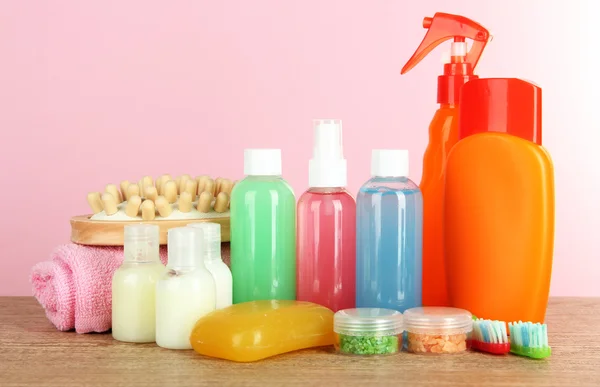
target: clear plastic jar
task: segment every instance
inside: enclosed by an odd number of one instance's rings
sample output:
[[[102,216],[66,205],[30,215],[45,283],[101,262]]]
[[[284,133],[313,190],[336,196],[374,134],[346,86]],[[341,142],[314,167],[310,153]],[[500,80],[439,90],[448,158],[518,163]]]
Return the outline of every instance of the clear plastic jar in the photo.
[[[402,313],[394,310],[375,308],[358,308],[354,309],[347,309],[336,312],[334,316],[335,347],[338,353],[363,356],[395,354],[401,351],[402,347],[403,321]]]
[[[472,314],[465,310],[456,308],[442,307],[419,307],[406,310],[404,314],[404,325],[407,332],[407,348],[408,352],[417,353],[426,353],[449,354],[460,353],[466,351],[470,345],[470,337],[473,325]]]

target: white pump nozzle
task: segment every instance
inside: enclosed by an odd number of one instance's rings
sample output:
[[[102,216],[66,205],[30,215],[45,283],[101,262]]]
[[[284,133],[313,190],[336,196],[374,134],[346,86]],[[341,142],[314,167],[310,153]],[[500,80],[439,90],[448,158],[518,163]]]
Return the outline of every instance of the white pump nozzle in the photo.
[[[343,156],[342,133],[342,120],[324,119],[314,120],[314,142],[313,157],[309,162],[309,187],[345,187],[347,183],[347,163]]]
[[[467,42],[453,42],[450,46],[450,50],[445,50],[447,51],[442,52],[442,63],[444,64],[448,63],[452,63],[452,57],[459,56],[465,58],[467,55]]]
[[[451,56],[456,57],[466,57],[467,53],[467,43],[465,42],[452,42],[451,45]]]
[[[444,51],[442,54],[442,64],[452,63],[452,57],[461,57],[465,58],[467,54],[468,48],[466,42],[452,42],[451,45],[450,50]]]

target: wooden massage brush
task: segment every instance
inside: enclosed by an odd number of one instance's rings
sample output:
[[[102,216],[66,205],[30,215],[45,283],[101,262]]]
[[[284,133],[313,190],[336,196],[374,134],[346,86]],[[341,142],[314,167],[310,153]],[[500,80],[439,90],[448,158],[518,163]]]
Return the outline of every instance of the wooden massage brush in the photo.
[[[123,181],[118,185],[110,184],[105,186],[104,192],[89,192],[86,198],[93,214],[73,217],[71,221],[72,230],[71,240],[76,243],[88,245],[123,245],[123,227],[130,222],[159,224],[161,244],[166,244],[168,228],[181,227],[193,222],[215,222],[221,224],[222,241],[229,241],[229,200],[235,181],[223,178],[213,179],[205,174],[194,178],[186,174],[173,179],[169,173],[154,179],[150,176],[145,176],[137,182]]]

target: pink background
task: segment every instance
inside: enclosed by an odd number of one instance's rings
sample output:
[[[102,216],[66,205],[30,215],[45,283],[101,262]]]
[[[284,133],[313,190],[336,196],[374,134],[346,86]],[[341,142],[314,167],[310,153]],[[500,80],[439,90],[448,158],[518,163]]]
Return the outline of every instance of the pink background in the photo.
[[[0,3],[0,104],[2,201],[0,295],[31,295],[28,274],[32,264],[47,258],[54,245],[68,241],[71,215],[89,213],[85,193],[122,180],[163,173],[241,177],[244,147],[282,147],[285,176],[299,195],[307,186],[307,163],[312,151],[312,118],[340,118],[344,121],[345,153],[348,159],[350,188],[354,193],[368,177],[370,150],[381,146],[410,149],[412,179],[420,181],[422,155],[427,143],[427,127],[436,107],[436,78],[441,70],[443,49],[439,49],[405,77],[398,73],[423,38],[422,18],[438,11],[463,14],[487,26],[494,36],[477,69],[480,76],[514,76],[533,80],[544,88],[544,141],[555,161],[557,194],[555,258],[552,295],[600,296],[600,252],[597,241],[600,229],[599,140],[600,129],[597,48],[600,26],[595,18],[600,9],[597,1],[396,1],[172,1],[37,1],[6,0]]]

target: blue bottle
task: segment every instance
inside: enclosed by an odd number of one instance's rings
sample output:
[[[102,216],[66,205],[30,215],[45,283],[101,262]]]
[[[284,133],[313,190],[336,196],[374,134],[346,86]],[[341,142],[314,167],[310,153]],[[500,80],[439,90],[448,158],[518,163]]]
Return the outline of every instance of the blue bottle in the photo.
[[[372,150],[371,171],[372,178],[361,187],[357,197],[357,235],[356,307],[375,307],[391,309],[403,312],[407,309],[422,306],[422,209],[423,205],[422,196],[418,186],[408,178],[408,150]]]

